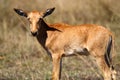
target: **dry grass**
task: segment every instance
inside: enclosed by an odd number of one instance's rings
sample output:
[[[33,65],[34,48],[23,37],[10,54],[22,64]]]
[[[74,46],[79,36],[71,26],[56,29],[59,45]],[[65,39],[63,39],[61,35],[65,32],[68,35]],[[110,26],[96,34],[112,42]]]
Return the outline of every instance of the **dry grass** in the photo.
[[[93,1],[87,0],[76,0],[76,3],[75,0],[0,0],[0,80],[49,80],[51,75],[52,65],[51,59],[49,57],[41,47],[38,43],[36,39],[31,36],[30,36],[28,24],[26,20],[22,17],[19,17],[15,12],[14,14],[13,8],[20,8],[29,11],[36,9],[37,10],[44,10],[50,7],[56,7],[56,9],[54,13],[50,16],[45,19],[46,21],[50,23],[61,22],[67,23],[73,25],[88,23],[92,23],[106,26],[109,29],[115,34],[116,40],[116,49],[117,55],[114,60],[115,64],[115,68],[118,70],[117,79],[118,80],[120,79],[120,68],[119,70],[120,62],[120,35],[119,37],[120,31],[120,4],[119,6],[120,1],[118,0],[115,1],[111,0],[91,0]],[[97,70],[96,65],[89,60],[92,60],[85,57],[78,56],[80,57],[75,57],[63,58],[62,80],[102,80],[102,78],[99,73],[98,68]],[[95,65],[95,66],[92,67],[91,65]]]

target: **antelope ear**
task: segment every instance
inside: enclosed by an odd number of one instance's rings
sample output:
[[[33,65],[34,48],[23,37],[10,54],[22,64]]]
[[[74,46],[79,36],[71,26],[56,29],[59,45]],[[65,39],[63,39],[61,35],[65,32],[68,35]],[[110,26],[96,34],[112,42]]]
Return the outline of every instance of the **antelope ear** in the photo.
[[[49,15],[54,11],[55,7],[51,8],[50,8],[45,11],[42,18],[43,18]]]
[[[18,9],[14,8],[14,11],[21,16],[27,17],[27,13],[20,9]]]

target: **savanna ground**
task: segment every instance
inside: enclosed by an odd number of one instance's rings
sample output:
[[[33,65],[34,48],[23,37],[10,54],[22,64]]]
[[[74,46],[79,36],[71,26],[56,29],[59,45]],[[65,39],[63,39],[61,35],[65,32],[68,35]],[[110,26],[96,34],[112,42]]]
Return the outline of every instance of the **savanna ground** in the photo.
[[[119,37],[120,31],[120,0],[0,0],[0,80],[48,80],[51,78],[52,64],[51,60],[49,57],[38,43],[35,37],[32,37],[30,34],[27,20],[22,17],[19,17],[13,10],[13,8],[20,8],[28,11],[35,10],[40,10],[38,11],[44,10],[51,7],[56,7],[56,9],[53,14],[45,19],[45,21],[49,23],[62,22],[67,23],[73,25],[83,24],[88,23],[102,25],[109,29],[110,30],[115,34],[115,43],[116,55],[114,59],[114,64],[118,74],[117,75],[117,80],[120,80],[120,35]],[[63,58],[62,79],[60,80],[103,80],[100,74],[102,73],[98,70],[98,69],[95,63],[91,61],[92,59],[91,57],[79,56],[77,57],[71,57]]]

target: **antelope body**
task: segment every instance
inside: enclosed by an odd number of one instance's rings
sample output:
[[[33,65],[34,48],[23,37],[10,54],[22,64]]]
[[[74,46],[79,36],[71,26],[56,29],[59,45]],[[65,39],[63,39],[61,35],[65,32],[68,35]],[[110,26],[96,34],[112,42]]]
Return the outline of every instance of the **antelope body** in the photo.
[[[32,35],[36,37],[39,42],[52,58],[53,64],[52,80],[60,80],[62,63],[62,57],[64,56],[68,56],[73,55],[76,53],[82,55],[86,55],[86,56],[90,55],[96,58],[96,62],[103,73],[104,80],[115,80],[115,75],[116,73],[113,66],[112,61],[112,54],[110,54],[110,51],[114,52],[114,37],[110,31],[105,28],[104,27],[92,24],[86,24],[77,26],[73,26],[61,23],[59,24],[48,24],[42,19],[45,17],[49,15],[53,12],[55,8],[50,8],[43,12],[36,11],[28,12],[24,12],[23,10],[19,9],[14,9],[16,13],[27,18],[28,19],[30,23],[30,27]]]

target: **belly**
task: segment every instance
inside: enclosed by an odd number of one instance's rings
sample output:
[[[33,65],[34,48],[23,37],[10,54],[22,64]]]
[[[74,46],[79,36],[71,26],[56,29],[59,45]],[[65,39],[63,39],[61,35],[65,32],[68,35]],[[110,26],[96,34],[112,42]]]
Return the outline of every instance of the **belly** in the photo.
[[[77,55],[87,55],[85,56],[89,55],[89,53],[87,49],[87,48],[78,47],[78,48],[65,47],[64,50],[64,56],[68,56]]]

